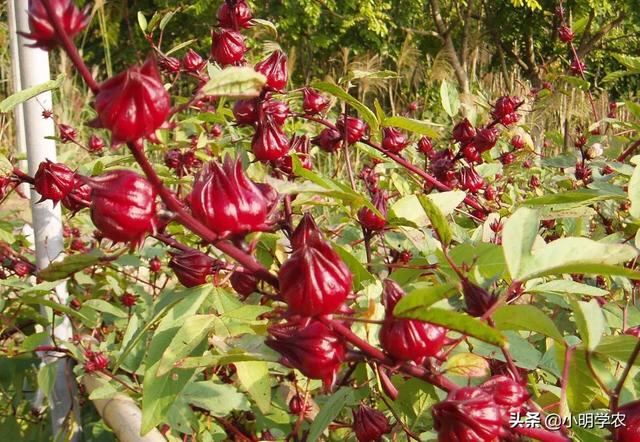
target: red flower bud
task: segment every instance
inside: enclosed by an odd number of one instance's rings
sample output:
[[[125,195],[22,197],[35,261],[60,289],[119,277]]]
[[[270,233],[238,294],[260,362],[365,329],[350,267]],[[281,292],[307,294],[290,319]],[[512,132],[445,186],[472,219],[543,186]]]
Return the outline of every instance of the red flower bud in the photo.
[[[577,180],[590,181],[591,175],[591,171],[589,167],[581,163],[577,163],[575,167],[575,172],[574,174]]]
[[[498,140],[499,136],[499,130],[495,127],[486,127],[477,131],[477,132],[473,140],[474,144],[479,152],[484,152],[489,150],[494,147]]]
[[[485,186],[485,182],[483,177],[479,175],[473,167],[465,167],[460,170],[459,175],[459,181],[462,188],[467,191],[472,193],[476,193]]]
[[[60,139],[62,143],[67,143],[75,141],[77,137],[77,130],[71,126],[64,124],[58,124],[58,128],[60,135]]]
[[[74,177],[74,184],[73,188],[62,200],[62,205],[73,213],[75,213],[85,208],[90,207],[91,203],[91,189],[89,185],[84,182],[84,178],[76,174]]]
[[[306,376],[312,379],[321,379],[327,388],[334,384],[338,370],[345,358],[346,347],[340,338],[321,322],[311,321],[307,326],[297,323],[288,323],[269,327],[269,333],[274,337],[266,339],[266,344],[282,355],[281,363],[299,370]]]
[[[586,67],[585,63],[584,63],[578,59],[573,59],[570,66],[570,71],[573,75],[578,76],[583,76],[586,71]]]
[[[100,153],[104,148],[105,144],[103,140],[99,137],[96,135],[91,135],[88,145],[89,150],[95,153]]]
[[[400,286],[399,284],[392,280],[387,278],[383,282],[382,302],[385,308],[386,314],[388,316],[393,316],[393,311],[397,303],[405,294],[404,290]]]
[[[234,290],[240,295],[244,297],[248,296],[257,290],[258,285],[258,281],[254,275],[246,272],[235,271],[231,274],[230,281],[231,285]]]
[[[342,137],[340,132],[334,129],[326,128],[321,131],[319,135],[315,137],[311,140],[312,144],[319,146],[323,151],[330,153],[336,152],[342,145]]]
[[[433,151],[433,147],[432,140],[428,137],[424,136],[426,137],[421,137],[421,138],[418,143],[418,147],[419,151],[426,155],[428,155]]]
[[[157,192],[154,188],[146,179],[134,172],[126,170],[114,170],[99,177],[90,179],[88,183],[91,188],[91,219],[103,236],[115,242],[137,242],[143,239],[146,234],[155,230],[156,222],[156,207],[155,200]]]
[[[518,383],[508,376],[500,375],[491,378],[480,385],[482,389],[493,396],[494,401],[499,407],[503,408],[503,413],[506,415],[513,411],[518,411],[530,396],[525,386]]]
[[[226,1],[218,8],[217,15],[220,27],[229,28],[237,30],[240,28],[249,28],[251,25],[251,21],[253,17],[253,13],[245,0],[238,0],[234,1]]]
[[[41,201],[51,199],[55,205],[64,198],[74,189],[75,183],[75,173],[65,165],[60,163],[55,163],[47,160],[40,163],[39,167],[34,177],[34,185],[35,189],[42,197]]]
[[[635,326],[627,328],[624,332],[624,334],[637,337],[640,338],[640,326]]]
[[[361,140],[366,133],[368,128],[367,124],[363,121],[355,117],[346,117],[347,125],[347,139],[349,144],[353,144]],[[343,116],[337,121],[336,126],[341,136],[345,133],[345,115],[341,115]]]
[[[244,100],[237,100],[233,108],[233,113],[235,118],[238,125],[252,125],[258,121],[257,103],[255,99],[248,99]]]
[[[536,188],[540,186],[540,181],[538,177],[534,175],[530,178],[529,185],[532,188]]]
[[[137,304],[138,298],[135,294],[129,293],[125,293],[120,297],[120,301],[123,306],[129,308],[133,307]]]
[[[464,146],[472,142],[476,134],[476,130],[466,117],[464,120],[459,123],[453,128],[452,137],[454,141],[459,143]]]
[[[135,66],[103,82],[96,97],[95,104],[99,122],[104,127],[112,130],[112,144],[116,145],[122,142],[130,142],[152,135],[164,122],[170,111],[170,97],[164,87],[155,63],[153,59],[149,59],[142,67]]]
[[[161,57],[159,60],[159,65],[161,69],[167,73],[172,74],[178,73],[180,70],[180,66],[181,66],[180,62],[177,58],[173,57]]]
[[[12,263],[12,269],[16,276],[21,277],[23,277],[29,274],[31,270],[31,266],[27,263],[23,261],[19,260],[14,260]]]
[[[640,401],[634,401],[621,406],[617,411],[625,416],[624,422],[624,426],[620,427],[614,431],[614,440],[617,442],[635,442],[640,440]]]
[[[206,61],[196,52],[190,48],[183,58],[182,62],[182,66],[186,72],[196,73],[202,70],[206,65]]]
[[[518,135],[514,135],[510,141],[510,143],[513,147],[514,149],[519,150],[523,149],[525,147],[525,143],[524,139],[520,136]]]
[[[481,155],[473,144],[468,144],[463,148],[462,152],[466,160],[471,163],[477,163],[481,161]]]
[[[254,69],[258,72],[262,74],[267,78],[266,85],[267,88],[275,91],[283,91],[286,87],[288,79],[287,61],[287,57],[281,50],[276,50],[268,57],[262,61],[256,64]]]
[[[252,140],[252,151],[258,161],[274,161],[286,155],[289,150],[289,139],[282,129],[272,121],[268,121],[258,125]]]
[[[312,162],[311,157],[309,154],[309,139],[304,135],[302,136],[295,136],[291,141],[290,146],[296,153],[301,163],[302,167],[308,170],[312,170]],[[291,155],[287,155],[281,159],[278,165],[283,172],[289,175],[293,174],[293,165]]]
[[[382,217],[378,215],[372,210],[366,206],[361,208],[358,212],[358,219],[364,228],[373,231],[383,230],[386,225],[387,203],[387,196],[383,191],[379,191],[374,194],[372,202],[375,208],[381,213]]]
[[[220,267],[220,262],[203,253],[194,250],[190,251],[172,252],[168,265],[174,272],[180,282],[186,287],[194,287],[207,283],[207,277],[217,272]]]
[[[359,442],[377,442],[385,434],[389,434],[392,428],[386,416],[381,412],[371,408],[363,404],[360,404],[357,409],[353,411],[353,429]]]
[[[382,129],[383,136],[382,141],[382,147],[385,149],[394,153],[398,153],[404,149],[408,144],[409,142],[406,137],[402,132],[395,128],[391,127],[386,127]]]
[[[465,387],[451,391],[445,400],[435,405],[432,409],[434,420],[434,427],[438,432],[438,442],[458,441],[463,442],[495,442],[503,435],[502,420],[503,416],[500,409],[493,399],[492,395],[477,387]]]
[[[102,371],[107,369],[109,362],[108,358],[101,352],[94,352],[88,349],[84,354],[85,361],[84,368],[85,372],[89,373],[98,371]]]
[[[43,5],[42,0],[30,0],[28,9],[30,33],[21,33],[25,37],[34,40],[32,47],[38,47],[46,50],[50,50],[59,44],[59,40],[46,10]],[[74,37],[86,27],[90,20],[89,11],[90,5],[87,5],[81,12],[77,7],[72,0],[52,0],[50,3],[57,17],[59,18],[65,32],[70,38]]]
[[[287,118],[292,115],[290,110],[286,103],[277,100],[269,99],[261,103],[262,113],[262,122],[271,120],[274,123],[281,126],[285,124]]]
[[[157,257],[153,257],[149,262],[149,270],[153,273],[159,273],[162,267],[162,263],[161,260]]]
[[[502,154],[500,158],[500,162],[505,166],[512,164],[515,160],[516,159],[515,155],[511,152],[506,152]]]
[[[303,96],[303,109],[306,114],[312,115],[320,113],[327,109],[330,104],[330,101],[316,90],[307,87],[302,90]]]
[[[471,316],[478,317],[482,316],[496,301],[496,297],[492,295],[486,290],[471,282],[467,279],[463,279],[462,282],[463,294],[466,306],[466,310]]]
[[[295,394],[291,399],[288,404],[290,412],[294,415],[306,415],[313,409],[310,403],[306,402],[304,397],[299,394]]]
[[[520,100],[518,98],[507,96],[502,96],[495,102],[494,109],[491,115],[495,120],[501,122],[504,126],[509,125],[516,122],[519,118],[516,112],[520,104]]]
[[[193,215],[216,233],[220,235],[245,233],[263,229],[267,227],[267,217],[271,203],[256,184],[247,178],[242,169],[242,164],[240,160],[233,161],[228,155],[221,166],[218,162],[210,162],[197,177],[190,198]]]
[[[416,101],[409,103],[407,106],[407,111],[411,112],[415,112],[418,108],[419,106],[418,102],[414,102]]]
[[[574,34],[570,27],[566,26],[567,25],[563,25],[558,28],[558,32],[559,38],[562,42],[567,43],[568,43],[572,42],[574,38]]]
[[[248,49],[245,44],[245,39],[243,35],[236,31],[228,29],[221,29],[212,33],[211,58],[222,66],[234,65],[238,65],[244,62],[244,56]]]
[[[496,192],[495,188],[491,186],[487,186],[485,189],[484,194],[485,199],[489,201],[493,201],[494,200],[496,196]]]
[[[296,250],[314,242],[314,241],[318,239],[322,240],[323,236],[311,214],[307,212],[304,215],[296,228],[292,234],[290,242],[293,249]]]
[[[332,248],[329,243],[321,239],[318,235],[314,235],[303,245],[295,250],[288,259],[281,267],[279,273],[279,285],[281,294],[288,306],[290,313],[308,317],[334,313],[346,299],[352,289],[352,275],[349,269],[339,256]]]

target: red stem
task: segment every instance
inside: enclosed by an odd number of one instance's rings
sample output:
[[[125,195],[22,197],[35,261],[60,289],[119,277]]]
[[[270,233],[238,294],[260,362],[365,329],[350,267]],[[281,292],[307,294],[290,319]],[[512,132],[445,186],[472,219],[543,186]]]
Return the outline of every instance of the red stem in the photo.
[[[639,146],[640,148],[640,140],[638,140],[633,143],[624,151],[623,151],[617,159],[618,162],[623,162],[632,154],[636,151]]]

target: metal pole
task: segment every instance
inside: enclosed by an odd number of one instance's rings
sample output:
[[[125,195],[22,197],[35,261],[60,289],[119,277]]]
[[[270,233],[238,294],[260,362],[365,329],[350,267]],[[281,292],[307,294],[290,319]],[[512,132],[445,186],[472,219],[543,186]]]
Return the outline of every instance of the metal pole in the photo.
[[[73,441],[80,441],[80,423],[76,392],[77,388],[69,359],[62,354],[40,354],[44,363],[57,365],[56,379],[52,391],[48,393],[54,435],[69,438]],[[55,135],[54,121],[42,117],[43,110],[52,108],[52,93],[45,92],[23,104],[23,125],[29,174],[33,176],[41,162],[47,159],[56,162],[56,141],[46,138]],[[39,203],[40,197],[35,190],[31,190],[31,205],[36,254],[36,264],[39,269],[47,267],[50,262],[60,257],[63,251],[63,232],[60,206],[54,207],[50,201]],[[50,80],[49,59],[48,53],[40,49],[27,47],[31,42],[18,34],[17,43],[18,54],[19,74],[21,88],[25,89]],[[53,316],[52,311],[48,310],[48,314],[52,321],[52,335],[59,344],[68,341],[72,336],[72,328],[68,317]],[[28,32],[28,0],[10,0],[10,13],[13,9],[18,31]],[[65,281],[55,288],[56,302],[67,304],[68,295]]]

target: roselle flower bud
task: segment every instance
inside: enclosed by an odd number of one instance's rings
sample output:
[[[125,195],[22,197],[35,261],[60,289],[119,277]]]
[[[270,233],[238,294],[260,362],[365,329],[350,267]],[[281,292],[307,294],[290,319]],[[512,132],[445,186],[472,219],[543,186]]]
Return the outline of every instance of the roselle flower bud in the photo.
[[[258,281],[254,275],[246,272],[234,271],[231,275],[230,280],[231,286],[237,293],[243,297],[247,297],[248,296],[257,290],[258,285]]]
[[[302,167],[308,170],[312,170],[313,167],[311,157],[309,154],[309,139],[304,135],[302,136],[295,136],[291,141],[290,146],[296,153],[301,163]],[[293,174],[293,165],[291,155],[287,155],[280,160],[278,167],[285,173],[289,175]]]
[[[91,219],[103,237],[107,238],[115,242],[131,242],[136,243],[142,240],[147,233],[155,231],[156,223],[156,207],[155,200],[157,193],[156,189],[144,178],[136,173],[128,170],[115,170],[96,178],[89,179],[88,183],[91,188]]]
[[[182,62],[182,66],[185,71],[192,73],[196,73],[202,70],[206,65],[206,61],[196,52],[190,48],[183,58]]]
[[[30,33],[21,33],[25,37],[34,40],[32,47],[38,47],[46,50],[50,50],[59,44],[59,40],[46,10],[43,5],[42,0],[30,0],[28,9]],[[85,28],[89,22],[90,18],[89,11],[90,5],[87,5],[81,12],[72,0],[52,0],[50,3],[57,17],[59,18],[65,32],[72,39]]]
[[[464,120],[454,126],[452,134],[452,139],[457,142],[464,146],[472,142],[476,134],[476,130],[466,117]]]
[[[521,150],[525,148],[525,143],[524,139],[520,136],[516,135],[511,138],[510,143],[513,147],[513,148],[517,150]]]
[[[220,262],[203,253],[194,250],[192,251],[184,251],[171,253],[171,258],[168,265],[174,272],[181,284],[188,288],[201,285],[207,283],[207,277],[217,272],[220,267]]]
[[[540,186],[540,181],[538,177],[534,175],[530,178],[529,185],[532,188],[536,188]]]
[[[499,375],[491,378],[480,385],[482,389],[493,396],[494,401],[499,407],[503,408],[503,413],[506,415],[513,411],[518,411],[530,396],[525,386],[521,385],[510,377],[503,375]]]
[[[512,164],[515,160],[516,159],[515,155],[511,152],[504,152],[500,157],[500,162],[505,166]]]
[[[395,128],[391,127],[386,127],[382,129],[382,147],[385,149],[394,153],[398,153],[404,149],[408,144],[409,142],[406,137],[402,132]]]
[[[11,183],[11,180],[7,177],[0,176],[0,201],[4,199],[8,192],[7,191],[8,188]]]
[[[233,161],[228,155],[221,166],[218,162],[210,162],[196,178],[190,198],[193,215],[216,233],[221,235],[246,233],[267,228],[267,216],[270,203],[258,186],[246,177],[242,169],[242,164],[240,160]]]
[[[496,196],[496,192],[495,188],[491,186],[487,186],[484,191],[484,195],[485,199],[489,201],[493,201],[494,200]]]
[[[495,120],[500,122],[506,126],[515,123],[519,118],[516,112],[520,104],[520,100],[517,97],[503,96],[498,99],[494,105],[494,108],[491,114]]]
[[[306,401],[304,397],[299,394],[295,394],[291,399],[288,404],[290,412],[294,415],[302,415],[306,416],[312,409],[312,407],[310,403]]]
[[[271,336],[264,343],[282,355],[281,362],[290,367],[298,369],[309,378],[322,380],[327,390],[334,384],[338,370],[345,358],[346,347],[341,338],[333,333],[328,327],[318,321],[312,321],[307,325],[295,322],[272,326],[268,329]]]
[[[418,142],[418,147],[419,151],[426,155],[429,155],[433,150],[433,146],[432,141],[429,137],[423,136]]]
[[[500,408],[493,399],[492,395],[477,387],[463,387],[450,392],[445,400],[435,405],[432,409],[434,420],[434,427],[438,433],[438,442],[458,441],[463,442],[494,442],[504,435],[502,425],[503,415]]]
[[[266,121],[257,126],[255,133],[252,140],[252,151],[258,161],[273,161],[282,157],[288,153],[290,147],[288,138],[284,131],[272,121]]]
[[[626,329],[624,332],[625,335],[636,336],[634,337],[640,338],[640,326],[634,326]]]
[[[494,147],[498,140],[499,136],[499,130],[495,127],[486,127],[477,131],[477,132],[473,140],[474,144],[480,153],[484,152],[489,150]]]
[[[164,162],[167,167],[176,171],[182,170],[182,157],[181,152],[177,149],[171,149],[165,153],[164,158]]]
[[[578,76],[583,76],[585,72],[586,66],[583,62],[578,59],[573,59],[570,66],[570,71],[573,75]]]
[[[31,269],[31,266],[27,263],[23,261],[19,260],[14,260],[12,263],[11,267],[16,276],[21,277],[23,277],[29,274]]]
[[[58,127],[61,143],[67,143],[75,141],[77,137],[77,130],[71,126],[66,124],[59,124]]]
[[[337,151],[342,145],[342,136],[340,132],[334,129],[326,128],[321,131],[319,135],[315,137],[311,140],[311,143],[320,147],[324,151],[329,153],[333,153]]]
[[[152,135],[164,122],[170,111],[170,97],[163,85],[162,80],[153,59],[149,59],[142,67],[134,66],[102,83],[96,96],[95,105],[100,125],[112,131],[112,144],[116,145],[122,142],[131,142]]]
[[[261,103],[263,115],[266,120],[271,119],[276,125],[281,125],[285,124],[287,118],[292,115],[290,110],[286,103],[280,101],[272,100],[266,100]]]
[[[319,239],[322,240],[323,236],[311,214],[307,211],[304,215],[296,228],[292,234],[290,240],[293,250],[297,250],[308,244],[310,244]]]
[[[640,401],[635,401],[626,404],[618,408],[617,412],[623,414],[625,417],[624,422],[624,426],[617,428],[614,432],[614,440],[617,442],[635,442],[640,440]]]
[[[288,79],[287,57],[281,50],[276,50],[269,56],[255,65],[254,69],[265,76],[267,80],[266,85],[267,89],[273,90],[278,92],[283,91],[286,87]]]
[[[105,145],[103,139],[96,135],[91,135],[88,145],[89,150],[95,153],[99,153],[104,149]]]
[[[496,297],[492,295],[486,290],[465,278],[462,281],[463,295],[466,306],[466,311],[472,316],[479,317],[485,314],[493,305],[496,301]]]
[[[590,181],[591,177],[591,169],[587,166],[581,163],[577,163],[575,167],[575,172],[574,174],[577,180],[582,180],[586,182]]]
[[[60,163],[54,163],[47,160],[41,162],[34,177],[34,185],[35,189],[42,197],[41,201],[51,199],[55,205],[68,195],[73,189],[75,185],[75,173],[65,165]]]
[[[120,302],[124,307],[131,308],[135,306],[137,304],[138,298],[135,294],[129,293],[124,293],[120,298]]]
[[[307,317],[316,316],[334,313],[346,299],[352,289],[352,274],[347,266],[329,244],[317,235],[310,235],[301,247],[297,247],[281,267],[278,275],[280,292],[288,307],[290,313]]]
[[[473,144],[468,144],[463,148],[462,152],[464,157],[468,162],[473,163],[477,163],[481,161],[481,155]]]
[[[558,32],[559,38],[562,42],[567,43],[568,43],[572,42],[574,38],[574,34],[570,27],[566,26],[567,25],[563,25],[558,28]]]
[[[370,231],[378,231],[383,229],[386,225],[387,203],[387,196],[383,191],[379,191],[374,194],[372,203],[382,216],[380,216],[366,206],[361,208],[358,212],[358,220],[364,228]]]
[[[107,369],[109,362],[108,358],[101,352],[95,352],[90,350],[86,350],[84,354],[85,361],[83,366],[86,373],[90,373]]]
[[[174,57],[161,57],[159,60],[159,65],[161,69],[167,73],[172,74],[179,73],[181,65],[180,60]]]
[[[382,302],[385,308],[386,316],[393,316],[393,311],[397,303],[405,294],[404,290],[400,286],[398,283],[391,279],[387,278],[383,282]]]
[[[72,189],[62,200],[62,205],[73,213],[75,213],[85,208],[90,207],[91,203],[91,189],[89,185],[85,183],[84,178],[76,174],[74,177],[74,184]]]
[[[240,28],[249,28],[251,25],[251,21],[253,17],[253,13],[245,0],[238,0],[234,1],[226,1],[218,8],[217,15],[220,27],[229,28],[236,30]]]
[[[212,38],[211,55],[212,59],[222,66],[234,65],[238,65],[244,62],[244,56],[248,49],[247,49],[244,36],[238,32],[230,29],[223,29],[225,28],[212,32]]]
[[[347,132],[347,140],[349,144],[353,144],[361,140],[365,134],[368,128],[367,124],[363,121],[355,117],[346,117],[347,127],[346,134]],[[336,126],[338,131],[342,136],[345,132],[345,115],[341,115],[343,116],[337,121]]]
[[[305,113],[309,115],[314,115],[322,112],[327,109],[330,104],[330,101],[316,90],[311,88],[302,88],[303,98],[303,104],[302,106]]]
[[[381,412],[362,404],[360,404],[353,412],[353,427],[356,437],[359,442],[376,442],[385,434],[389,434],[392,428],[386,416]]]
[[[255,99],[248,99],[244,100],[237,100],[233,108],[233,112],[235,120],[238,125],[252,125],[258,121],[257,103]]]
[[[407,111],[410,112],[415,112],[418,108],[419,106],[418,102],[414,102],[416,101],[409,103],[407,106]]]
[[[159,273],[162,267],[162,261],[157,257],[153,257],[149,262],[149,270],[153,273]]]
[[[433,154],[429,166],[431,173],[439,180],[444,182],[449,180],[448,173],[453,173],[453,169],[454,165],[452,152],[448,149],[444,149]]]
[[[485,183],[484,179],[479,175],[473,167],[465,167],[460,170],[459,175],[459,181],[462,188],[467,191],[472,193],[476,193],[484,187]]]

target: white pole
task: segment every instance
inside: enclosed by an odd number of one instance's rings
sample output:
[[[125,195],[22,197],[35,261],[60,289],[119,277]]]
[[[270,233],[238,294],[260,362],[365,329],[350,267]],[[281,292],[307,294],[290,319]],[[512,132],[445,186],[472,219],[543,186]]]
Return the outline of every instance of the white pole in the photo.
[[[80,441],[80,424],[76,396],[76,385],[69,360],[62,354],[49,354],[40,355],[44,363],[58,364],[55,383],[49,397],[54,436],[62,435],[74,441]],[[47,159],[55,162],[57,158],[55,141],[46,138],[55,135],[55,127],[53,121],[42,117],[42,111],[52,109],[52,93],[45,92],[24,103],[23,110],[23,127],[26,128],[25,137],[29,174],[33,176],[41,162]],[[60,206],[54,207],[50,201],[38,203],[40,196],[32,189],[31,194],[32,224],[34,231],[37,269],[41,269],[60,256],[63,251],[62,223]],[[18,35],[18,58],[21,88],[25,89],[50,80],[49,60],[48,53],[40,49],[27,47],[32,42]],[[68,341],[72,336],[72,327],[67,317],[52,317],[53,335],[58,343]],[[28,32],[28,0],[11,0],[18,31]],[[66,304],[68,296],[65,281],[55,289],[57,303]],[[72,433],[65,435],[67,429],[71,429]]]

